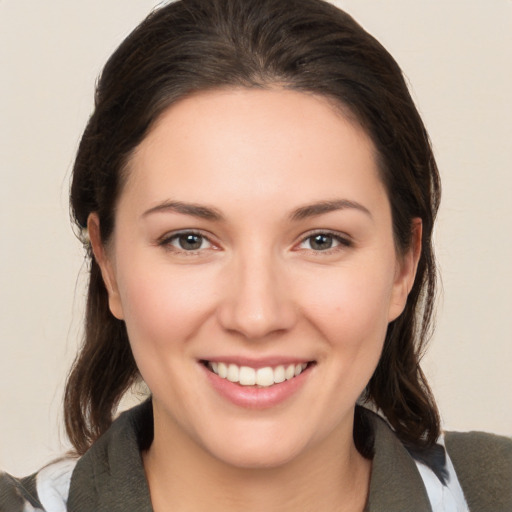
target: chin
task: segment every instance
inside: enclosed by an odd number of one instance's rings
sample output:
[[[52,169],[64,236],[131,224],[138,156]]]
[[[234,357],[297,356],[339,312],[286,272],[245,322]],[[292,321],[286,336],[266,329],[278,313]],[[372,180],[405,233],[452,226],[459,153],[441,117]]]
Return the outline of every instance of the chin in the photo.
[[[237,450],[222,451],[222,453],[217,449],[216,458],[225,464],[236,468],[249,470],[268,469],[283,467],[298,457],[300,450],[287,449],[280,448],[276,449],[276,445],[272,446],[270,442],[268,447],[255,449],[243,447]]]
[[[281,467],[291,462],[307,450],[308,442],[298,436],[290,436],[288,432],[264,431],[252,428],[244,432],[230,431],[228,436],[224,435],[221,439],[210,438],[205,448],[218,460],[232,467],[255,470]],[[297,429],[293,429],[294,433],[298,434]]]

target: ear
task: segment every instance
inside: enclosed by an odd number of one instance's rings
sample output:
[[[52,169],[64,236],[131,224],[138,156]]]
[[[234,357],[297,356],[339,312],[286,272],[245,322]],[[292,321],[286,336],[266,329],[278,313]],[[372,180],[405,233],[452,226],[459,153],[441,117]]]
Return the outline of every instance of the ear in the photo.
[[[396,319],[404,310],[408,296],[413,286],[416,274],[418,263],[421,255],[422,241],[422,220],[419,218],[413,218],[412,223],[411,243],[407,252],[398,258],[390,306],[388,322],[390,322]]]
[[[118,319],[124,319],[123,311],[113,263],[109,254],[101,239],[99,216],[95,213],[91,213],[88,218],[87,227],[93,253],[96,261],[100,268],[103,280],[108,293],[109,301],[109,307],[112,314]]]

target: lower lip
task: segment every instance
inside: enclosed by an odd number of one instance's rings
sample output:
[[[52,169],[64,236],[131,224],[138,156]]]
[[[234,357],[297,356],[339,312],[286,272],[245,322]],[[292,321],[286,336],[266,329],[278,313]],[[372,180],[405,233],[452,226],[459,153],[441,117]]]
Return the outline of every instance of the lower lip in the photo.
[[[310,375],[312,368],[309,366],[298,376],[280,383],[267,387],[242,386],[220,377],[200,363],[207,378],[214,389],[223,397],[235,405],[250,409],[264,409],[276,406],[284,402],[300,390]]]

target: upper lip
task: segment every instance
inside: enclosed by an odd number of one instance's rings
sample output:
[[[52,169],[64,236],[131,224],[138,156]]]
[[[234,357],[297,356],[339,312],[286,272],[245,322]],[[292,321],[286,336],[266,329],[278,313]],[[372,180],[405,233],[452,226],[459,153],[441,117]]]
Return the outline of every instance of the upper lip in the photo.
[[[315,360],[308,358],[303,358],[295,356],[291,357],[283,356],[271,356],[260,358],[256,358],[237,356],[213,356],[209,357],[201,358],[200,361],[205,362],[214,362],[219,363],[234,364],[238,366],[247,366],[255,369],[267,367],[287,366],[293,364],[301,364],[313,362]]]

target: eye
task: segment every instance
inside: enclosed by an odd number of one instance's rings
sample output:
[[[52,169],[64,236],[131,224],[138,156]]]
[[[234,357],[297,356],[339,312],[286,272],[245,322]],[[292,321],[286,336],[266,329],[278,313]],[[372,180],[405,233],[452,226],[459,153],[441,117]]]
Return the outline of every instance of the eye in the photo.
[[[213,244],[202,234],[190,231],[176,233],[172,235],[164,237],[159,243],[161,245],[172,250],[180,252],[197,252],[203,250],[212,248]]]
[[[314,251],[316,252],[327,251],[331,249],[335,249],[340,246],[350,247],[352,243],[348,239],[336,234],[327,232],[317,232],[307,237],[300,243],[299,248]]]

